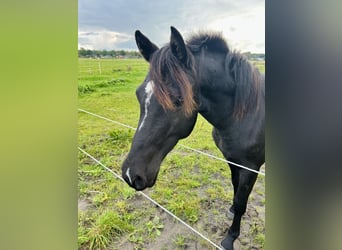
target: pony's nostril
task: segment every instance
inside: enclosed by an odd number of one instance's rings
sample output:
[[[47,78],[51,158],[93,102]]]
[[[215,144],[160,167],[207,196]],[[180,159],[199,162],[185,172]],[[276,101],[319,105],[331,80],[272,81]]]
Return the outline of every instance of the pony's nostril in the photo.
[[[137,175],[133,182],[133,186],[134,186],[136,190],[142,190],[146,188],[146,183],[142,177],[138,176]]]

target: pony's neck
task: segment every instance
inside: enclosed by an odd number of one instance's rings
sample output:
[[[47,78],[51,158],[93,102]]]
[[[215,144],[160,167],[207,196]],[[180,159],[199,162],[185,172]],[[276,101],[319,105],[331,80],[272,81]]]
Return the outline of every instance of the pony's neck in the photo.
[[[233,100],[220,92],[219,92],[214,95],[202,95],[200,99],[201,99],[198,112],[210,123],[216,128],[221,129],[227,128],[229,123],[233,120],[232,110],[233,110]]]
[[[222,53],[201,53],[196,57],[197,61],[198,82],[199,88],[199,113],[215,127],[219,129],[223,129],[233,125],[230,125],[238,120],[242,120],[247,116],[253,116],[259,108],[264,109],[264,80],[257,69],[247,61],[248,60],[238,53],[231,52],[225,55]]]
[[[217,128],[226,128],[232,114],[233,108],[233,104],[234,87],[232,79],[229,74],[226,73],[225,66],[225,56],[221,54],[211,54],[206,56],[200,55],[196,57],[197,63],[198,76],[199,96],[199,108],[198,112],[210,123]]]

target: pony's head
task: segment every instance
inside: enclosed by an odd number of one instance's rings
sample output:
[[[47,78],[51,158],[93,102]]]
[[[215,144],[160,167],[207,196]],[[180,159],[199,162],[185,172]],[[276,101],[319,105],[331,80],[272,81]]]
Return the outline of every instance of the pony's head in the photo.
[[[136,93],[140,106],[140,117],[138,127],[133,139],[132,145],[129,153],[122,166],[122,176],[129,185],[137,190],[142,190],[155,184],[160,167],[162,161],[177,143],[179,139],[186,138],[191,132],[197,119],[197,107],[196,98],[197,88],[195,84],[194,58],[191,52],[186,45],[181,35],[175,28],[171,27],[171,36],[170,43],[160,49],[139,31],[135,31],[135,39],[140,52],[150,65],[150,69],[143,83],[137,88]]]

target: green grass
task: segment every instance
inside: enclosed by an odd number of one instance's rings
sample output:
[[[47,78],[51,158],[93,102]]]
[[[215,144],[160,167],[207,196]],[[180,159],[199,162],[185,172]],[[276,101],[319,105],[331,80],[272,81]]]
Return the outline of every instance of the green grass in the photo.
[[[78,229],[78,249],[150,249],[151,243],[157,249],[183,249],[190,244],[194,244],[199,238],[191,236],[190,232],[180,224],[168,217],[132,189],[80,152],[79,154],[78,187],[79,201],[85,201],[88,205],[86,209],[79,208]],[[232,201],[233,191],[230,182],[230,171],[226,164],[192,152],[177,145],[172,152],[168,155],[162,164],[156,185],[145,192],[150,196],[182,219],[202,232],[215,242],[220,242],[225,230],[231,222],[225,215]],[[78,107],[136,128],[139,117],[139,106],[135,96],[135,89],[144,81],[149,65],[141,59],[117,59],[111,60],[79,59],[79,74],[78,79],[79,103]],[[117,173],[121,175],[121,165],[129,150],[134,131],[117,125],[82,112],[78,112],[78,145]],[[211,127],[200,115],[193,131],[189,137],[181,141],[182,144],[222,157],[211,137]],[[249,230],[245,235],[252,233],[253,240],[252,244],[261,250],[264,243],[264,221],[256,217],[251,219]],[[164,226],[171,222],[181,230],[183,234],[176,231],[169,236],[170,227]],[[213,249],[208,243],[199,241],[201,249]],[[166,238],[170,241],[157,247],[158,240]],[[257,61],[257,65],[262,72],[265,65]],[[256,189],[255,193],[259,196],[263,194],[263,189]],[[260,185],[264,187],[264,178],[259,178]],[[218,228],[214,230],[206,225],[214,225]],[[242,249],[250,249],[248,245]]]

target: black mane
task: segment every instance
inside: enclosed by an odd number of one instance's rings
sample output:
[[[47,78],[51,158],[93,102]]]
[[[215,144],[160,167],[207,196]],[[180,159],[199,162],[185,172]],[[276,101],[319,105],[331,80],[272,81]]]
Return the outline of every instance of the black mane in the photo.
[[[263,80],[257,68],[252,65],[245,56],[238,52],[229,48],[225,39],[223,38],[221,33],[215,32],[207,32],[194,34],[188,39],[187,47],[194,53],[199,53],[203,50],[210,53],[218,53],[225,56],[225,71],[233,80],[235,84],[234,109],[234,117],[238,119],[243,117],[247,113],[258,109],[260,104],[260,100],[262,97],[262,82]]]
[[[193,34],[187,41],[187,45],[190,50],[195,53],[200,51],[202,47],[207,49],[207,50],[212,52],[223,53],[225,54],[229,52],[229,48],[226,41],[223,37],[221,33],[217,32],[203,32],[205,33],[201,33]]]

